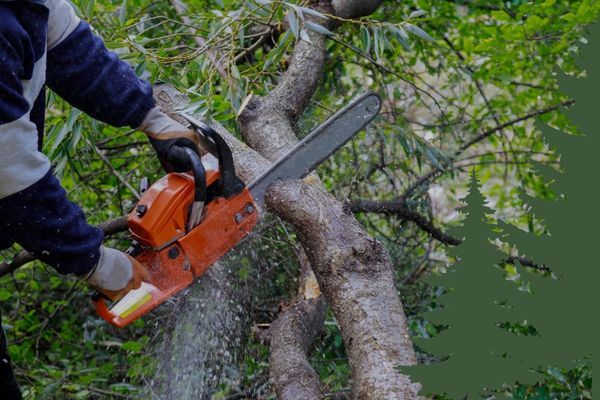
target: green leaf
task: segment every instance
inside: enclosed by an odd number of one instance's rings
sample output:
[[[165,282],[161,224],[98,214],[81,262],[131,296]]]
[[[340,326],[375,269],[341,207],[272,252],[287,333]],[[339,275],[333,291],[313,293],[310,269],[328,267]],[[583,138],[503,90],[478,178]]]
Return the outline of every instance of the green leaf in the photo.
[[[128,351],[134,352],[138,352],[142,350],[143,346],[142,344],[135,341],[127,341],[122,344],[122,349]]]
[[[409,40],[409,36],[407,32],[400,26],[396,26],[392,25],[388,27],[394,34],[399,43],[407,50],[411,50],[411,48]]]
[[[431,42],[435,42],[435,41],[430,35],[420,28],[416,26],[409,23],[405,23],[404,25],[407,31],[423,39]]]
[[[333,32],[332,32],[326,28],[318,24],[314,23],[310,21],[305,21],[305,26],[309,29],[315,32],[325,35],[329,36],[333,35]]]
[[[127,15],[127,0],[123,0],[119,12],[119,19],[121,23],[121,24],[125,24]]]
[[[412,19],[420,17],[426,14],[426,12],[422,10],[415,10],[409,14],[409,19]]]
[[[86,4],[84,9],[85,11],[85,15],[87,19],[91,19],[93,16],[94,12],[95,0],[89,0]]]
[[[292,9],[293,9],[295,13],[296,13],[300,20],[304,21],[304,16],[303,12],[301,8],[293,4],[288,3],[284,3],[287,5]]]
[[[362,49],[365,54],[369,54],[371,50],[371,35],[369,29],[364,26],[361,26],[361,39]]]
[[[296,38],[300,37],[299,36],[299,22],[297,18],[296,13],[292,10],[291,10],[287,13],[287,17],[290,27],[290,28]]]
[[[300,31],[300,35],[301,39],[307,42],[312,44],[312,42],[306,30],[304,30],[304,29]]]
[[[304,14],[306,14],[318,17],[324,19],[328,19],[327,16],[326,16],[318,11],[315,10],[307,7],[299,7]]]

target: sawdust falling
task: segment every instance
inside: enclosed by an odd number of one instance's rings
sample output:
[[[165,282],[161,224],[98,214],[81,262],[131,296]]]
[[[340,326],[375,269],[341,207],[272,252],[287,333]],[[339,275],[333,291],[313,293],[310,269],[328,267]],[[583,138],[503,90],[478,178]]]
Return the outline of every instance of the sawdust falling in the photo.
[[[156,373],[147,382],[143,398],[166,400],[210,400],[221,384],[236,386],[242,378],[239,366],[247,336],[250,332],[247,311],[243,308],[245,298],[254,295],[248,291],[258,288],[253,282],[258,281],[260,277],[258,272],[242,284],[237,276],[239,271],[239,258],[244,257],[250,260],[250,265],[255,265],[259,256],[254,253],[251,243],[252,238],[258,236],[256,231],[232,252],[218,263],[212,266],[204,276],[181,295],[157,312],[153,328],[161,331],[157,342],[151,346],[155,361]],[[273,285],[263,280],[262,284]]]

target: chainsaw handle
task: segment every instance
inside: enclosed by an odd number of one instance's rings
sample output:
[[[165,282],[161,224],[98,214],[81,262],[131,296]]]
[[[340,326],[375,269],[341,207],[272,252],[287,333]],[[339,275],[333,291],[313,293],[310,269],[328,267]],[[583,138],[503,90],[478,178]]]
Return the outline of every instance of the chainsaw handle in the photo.
[[[239,194],[245,189],[245,184],[237,176],[232,153],[230,148],[226,141],[215,130],[203,123],[190,117],[186,117],[196,129],[194,131],[200,136],[204,136],[214,143],[216,150],[219,163],[219,168],[221,177],[219,184],[219,195],[230,198]]]
[[[197,152],[189,148],[185,147],[184,149],[188,155],[190,159],[192,166],[192,170],[194,178],[195,187],[194,196],[194,202],[204,204],[206,201],[208,196],[207,191],[206,172],[201,160],[201,158]]]

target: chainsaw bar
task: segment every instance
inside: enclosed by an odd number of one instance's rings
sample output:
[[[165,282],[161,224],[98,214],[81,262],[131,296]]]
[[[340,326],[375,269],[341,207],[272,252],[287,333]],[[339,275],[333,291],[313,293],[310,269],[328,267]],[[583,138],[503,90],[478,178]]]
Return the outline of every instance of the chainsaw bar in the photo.
[[[264,208],[264,195],[269,186],[275,182],[287,179],[302,179],[327,159],[354,136],[368,125],[378,114],[381,108],[381,100],[377,94],[369,92],[357,97],[316,128],[293,148],[279,159],[264,173],[248,185],[254,201],[259,207]],[[183,115],[195,129],[202,129],[205,125],[189,115]]]
[[[264,196],[269,186],[278,181],[289,179],[301,179],[305,177],[369,124],[379,113],[381,106],[381,101],[378,95],[374,93],[366,93],[354,99],[347,105],[336,113],[326,121],[317,127],[306,137],[287,153],[274,163],[266,172],[249,184],[249,189],[255,202],[262,208],[264,204]]]

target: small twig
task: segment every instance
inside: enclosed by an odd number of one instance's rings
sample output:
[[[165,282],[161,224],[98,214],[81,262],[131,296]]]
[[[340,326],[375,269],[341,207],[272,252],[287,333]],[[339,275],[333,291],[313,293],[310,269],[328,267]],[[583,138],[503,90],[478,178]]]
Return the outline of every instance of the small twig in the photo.
[[[113,175],[132,193],[138,201],[141,197],[139,193],[112,165],[109,160],[96,145],[92,144],[89,140],[85,139],[89,146],[93,148],[93,149],[100,158],[110,170]]]
[[[523,257],[517,256],[510,256],[503,262],[510,264],[514,264],[518,263],[523,266],[535,269],[539,271],[550,273],[552,271],[549,267],[544,264],[539,264],[532,261]]]
[[[203,37],[196,35],[197,30],[193,25],[189,17],[185,14],[187,10],[186,4],[181,0],[170,0],[180,18],[188,27],[191,33],[194,34],[194,38],[199,48],[204,48],[207,57],[215,68],[224,79],[230,83],[232,82],[232,78],[223,65],[224,56],[217,55],[213,49],[209,48],[206,41]]]
[[[266,29],[268,30],[263,31],[261,36],[251,45],[247,48],[243,50],[238,54],[237,54],[233,60],[233,64],[235,64],[241,60],[249,54],[250,54],[264,43],[267,39],[271,33],[271,29]]]

